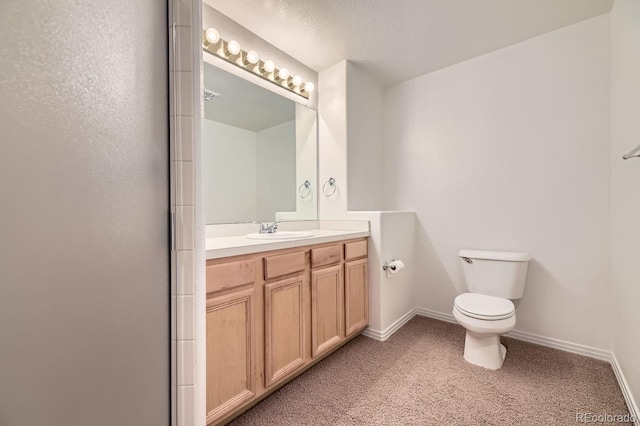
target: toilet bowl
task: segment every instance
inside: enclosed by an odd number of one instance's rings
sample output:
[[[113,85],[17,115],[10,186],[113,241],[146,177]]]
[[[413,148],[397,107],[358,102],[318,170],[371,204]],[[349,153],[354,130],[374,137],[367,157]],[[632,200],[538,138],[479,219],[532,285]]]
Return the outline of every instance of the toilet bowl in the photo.
[[[469,363],[490,369],[498,369],[502,366],[506,353],[506,348],[500,343],[499,336],[513,330],[516,322],[515,308],[512,302],[507,299],[472,293],[465,293],[458,296],[454,302],[453,315],[457,322],[467,330],[465,339],[464,358]]]

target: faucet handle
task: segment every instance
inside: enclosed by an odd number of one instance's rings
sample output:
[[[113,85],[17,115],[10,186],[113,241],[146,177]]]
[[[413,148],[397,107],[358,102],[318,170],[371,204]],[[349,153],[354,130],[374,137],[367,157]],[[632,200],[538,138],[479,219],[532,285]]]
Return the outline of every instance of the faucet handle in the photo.
[[[260,225],[260,228],[259,233],[263,234],[264,233],[275,233],[278,228],[278,224],[281,222],[276,221],[272,223],[266,222],[255,221],[252,223]]]
[[[267,223],[265,227],[265,231],[263,232],[270,233],[275,233],[277,230],[279,221],[278,223],[277,221],[269,224]]]

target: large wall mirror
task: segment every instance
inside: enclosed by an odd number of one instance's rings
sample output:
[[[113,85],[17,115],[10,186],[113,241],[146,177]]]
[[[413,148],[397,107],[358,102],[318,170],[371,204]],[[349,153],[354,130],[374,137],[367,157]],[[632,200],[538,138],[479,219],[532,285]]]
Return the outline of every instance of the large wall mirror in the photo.
[[[206,224],[241,223],[258,221],[317,220],[317,113],[313,110],[205,61],[204,66],[204,85],[205,89],[204,118],[202,124],[202,140],[205,216]]]

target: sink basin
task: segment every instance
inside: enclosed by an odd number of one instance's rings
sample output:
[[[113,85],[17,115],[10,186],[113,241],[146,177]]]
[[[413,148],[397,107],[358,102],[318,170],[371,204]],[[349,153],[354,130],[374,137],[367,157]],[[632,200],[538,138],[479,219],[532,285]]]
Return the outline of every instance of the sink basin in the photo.
[[[308,238],[314,236],[313,232],[305,231],[278,231],[274,233],[266,233],[262,234],[256,233],[252,233],[245,236],[249,239],[266,240],[284,240],[295,239]]]

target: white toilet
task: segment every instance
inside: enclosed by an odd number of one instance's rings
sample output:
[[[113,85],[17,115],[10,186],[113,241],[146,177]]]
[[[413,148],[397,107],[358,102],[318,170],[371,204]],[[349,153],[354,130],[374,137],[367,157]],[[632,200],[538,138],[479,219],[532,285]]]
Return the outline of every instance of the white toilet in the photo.
[[[465,341],[464,358],[467,362],[490,369],[500,369],[506,354],[506,348],[499,342],[499,337],[513,329],[516,322],[515,307],[510,299],[520,299],[524,291],[528,262],[531,258],[529,254],[518,252],[505,252],[474,250],[460,250],[459,255],[463,262],[463,269],[468,292],[458,295],[454,302],[453,315],[457,322],[467,330]]]

